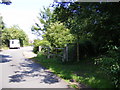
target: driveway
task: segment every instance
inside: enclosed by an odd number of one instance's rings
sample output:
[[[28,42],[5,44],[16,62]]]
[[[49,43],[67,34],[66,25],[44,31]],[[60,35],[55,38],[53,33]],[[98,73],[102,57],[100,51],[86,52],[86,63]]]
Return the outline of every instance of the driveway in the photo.
[[[2,75],[0,79],[3,79],[1,80],[0,80],[2,84],[1,88],[68,88],[68,83],[63,80],[52,73],[38,64],[26,58],[33,57],[36,55],[32,53],[32,49],[34,48],[30,47],[24,47],[20,49],[11,49],[3,51],[0,53],[1,55],[1,59],[2,61],[0,63],[0,67],[3,67],[0,70],[1,73],[2,71]]]

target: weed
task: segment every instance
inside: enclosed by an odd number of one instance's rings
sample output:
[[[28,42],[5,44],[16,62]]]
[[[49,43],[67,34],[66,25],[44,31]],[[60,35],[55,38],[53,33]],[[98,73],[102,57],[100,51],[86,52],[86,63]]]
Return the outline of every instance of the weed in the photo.
[[[102,71],[99,71],[99,67],[93,64],[94,63],[89,63],[85,61],[81,61],[80,63],[72,63],[66,64],[68,63],[63,63],[58,59],[54,58],[50,59],[47,59],[46,56],[42,55],[44,54],[39,53],[37,57],[33,58],[33,60],[34,58],[36,62],[39,63],[44,66],[48,69],[50,70],[57,75],[62,78],[70,82],[70,80],[73,80],[78,83],[82,83],[87,85],[88,86],[92,88],[112,88],[113,86],[111,82],[110,81]],[[72,87],[76,87],[74,88],[78,87],[76,85],[72,85]]]

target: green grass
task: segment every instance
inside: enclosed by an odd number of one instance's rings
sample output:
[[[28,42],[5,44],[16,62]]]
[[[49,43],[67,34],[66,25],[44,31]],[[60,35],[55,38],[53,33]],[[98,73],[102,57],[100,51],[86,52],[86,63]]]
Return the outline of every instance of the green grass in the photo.
[[[35,62],[39,63],[43,66],[50,70],[56,74],[60,77],[64,79],[69,82],[71,81],[69,80],[73,80],[79,83],[82,83],[88,86],[88,87],[95,88],[113,88],[113,86],[111,82],[105,74],[104,72],[103,74],[103,72],[99,70],[99,66],[95,66],[92,62],[88,62],[87,60],[85,61],[81,61],[78,63],[62,63],[60,59],[50,58],[52,59],[47,59],[44,55],[40,54],[38,54],[38,56],[33,58]],[[71,85],[72,87],[76,87],[75,85]]]
[[[5,50],[9,49],[9,47],[3,46],[2,45],[1,49]]]

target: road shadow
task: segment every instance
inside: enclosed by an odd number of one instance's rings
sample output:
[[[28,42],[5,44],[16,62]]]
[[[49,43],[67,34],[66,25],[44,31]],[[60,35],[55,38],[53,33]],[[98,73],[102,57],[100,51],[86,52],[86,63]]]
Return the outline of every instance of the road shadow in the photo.
[[[32,81],[35,77],[35,79],[39,80],[40,83],[52,84],[60,82],[61,79],[55,75],[51,72],[49,71],[45,68],[41,66],[41,65],[34,62],[28,59],[24,59],[26,60],[22,63],[19,63],[18,70],[13,72],[16,74],[9,76],[9,79],[10,77],[9,82],[22,82],[29,81],[32,77]]]
[[[11,59],[13,58],[9,55],[7,55],[1,54],[0,57],[0,63],[4,63],[12,61]]]
[[[43,76],[45,78],[43,79],[42,79],[40,83],[45,83],[50,84],[57,83],[62,79],[59,78],[51,72],[49,71],[50,72],[46,71],[44,72],[48,74]]]

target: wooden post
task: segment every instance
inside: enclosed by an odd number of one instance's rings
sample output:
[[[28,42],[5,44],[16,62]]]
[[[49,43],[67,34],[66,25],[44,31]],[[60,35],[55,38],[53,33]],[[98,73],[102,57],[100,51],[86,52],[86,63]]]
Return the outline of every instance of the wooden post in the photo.
[[[39,52],[41,52],[41,46],[39,46]]]
[[[63,55],[62,62],[66,61],[65,60],[65,47],[63,50]]]
[[[48,53],[47,57],[49,60],[50,56],[50,48],[48,46]]]
[[[68,46],[66,46],[66,61],[68,61]]]

